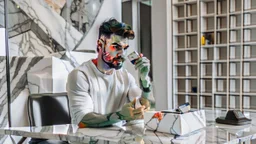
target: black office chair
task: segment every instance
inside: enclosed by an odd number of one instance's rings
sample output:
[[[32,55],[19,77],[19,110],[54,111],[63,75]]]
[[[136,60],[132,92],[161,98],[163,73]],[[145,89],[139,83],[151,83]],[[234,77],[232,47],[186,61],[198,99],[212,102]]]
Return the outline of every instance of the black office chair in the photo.
[[[69,124],[71,123],[71,119],[69,109],[69,103],[67,93],[45,93],[41,94],[31,94],[28,98],[28,113],[30,126],[41,126],[54,125],[65,124]],[[47,139],[33,139],[29,142],[32,143],[38,143],[42,141],[44,141]]]
[[[69,103],[67,93],[45,93],[43,94],[31,94],[28,99],[28,112],[30,124],[30,126],[45,126],[50,125],[65,124],[69,124],[71,123],[71,119],[69,109]]]

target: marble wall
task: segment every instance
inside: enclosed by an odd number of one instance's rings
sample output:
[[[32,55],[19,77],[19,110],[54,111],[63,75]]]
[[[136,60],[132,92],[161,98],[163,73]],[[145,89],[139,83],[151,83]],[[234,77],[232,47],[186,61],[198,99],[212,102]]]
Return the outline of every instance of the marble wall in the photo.
[[[102,21],[108,18],[114,17],[121,21],[121,1],[111,0],[8,0],[8,16],[9,48],[9,52],[11,103],[11,122],[12,126],[29,126],[28,122],[26,106],[28,96],[32,93],[59,92],[65,92],[66,77],[70,71],[82,63],[97,56],[96,51],[97,29]],[[0,91],[1,95],[0,100],[0,126],[4,127],[8,126],[7,91],[5,69],[6,71],[5,60],[5,55],[0,55],[0,81],[1,87]],[[0,26],[2,22],[2,6],[3,0],[0,0]],[[10,139],[2,138],[0,143],[9,143]]]
[[[0,0],[0,28],[3,27],[4,27],[4,0]]]

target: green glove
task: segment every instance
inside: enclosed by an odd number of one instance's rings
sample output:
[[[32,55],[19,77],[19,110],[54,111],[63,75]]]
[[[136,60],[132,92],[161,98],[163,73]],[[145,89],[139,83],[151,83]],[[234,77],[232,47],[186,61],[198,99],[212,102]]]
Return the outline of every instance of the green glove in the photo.
[[[136,71],[137,69],[139,70],[139,74],[141,81],[142,86],[143,88],[147,88],[149,89],[150,87],[150,79],[148,75],[150,71],[150,61],[145,57],[140,57],[137,61],[136,59],[135,66]],[[149,92],[149,90],[143,90],[145,92]]]

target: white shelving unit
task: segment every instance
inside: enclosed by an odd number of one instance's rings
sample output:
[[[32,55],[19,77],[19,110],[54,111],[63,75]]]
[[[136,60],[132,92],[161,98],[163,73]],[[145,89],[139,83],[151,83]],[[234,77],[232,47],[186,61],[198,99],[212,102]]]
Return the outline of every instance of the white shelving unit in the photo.
[[[173,55],[174,59],[173,63],[174,77],[174,106],[186,102],[190,102],[193,108],[213,108],[230,109],[251,110],[256,109],[256,0],[172,0],[172,7]]]

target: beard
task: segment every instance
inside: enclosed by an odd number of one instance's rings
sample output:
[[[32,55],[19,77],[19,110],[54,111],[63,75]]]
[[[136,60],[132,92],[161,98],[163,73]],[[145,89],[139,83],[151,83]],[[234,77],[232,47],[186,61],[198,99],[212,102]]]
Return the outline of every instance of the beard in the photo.
[[[113,69],[118,70],[122,68],[123,64],[123,63],[125,60],[126,59],[121,56],[115,57],[114,57],[112,61],[113,62],[108,62],[104,59],[104,55],[106,54],[102,54],[102,59],[109,67],[110,68],[115,68]]]

